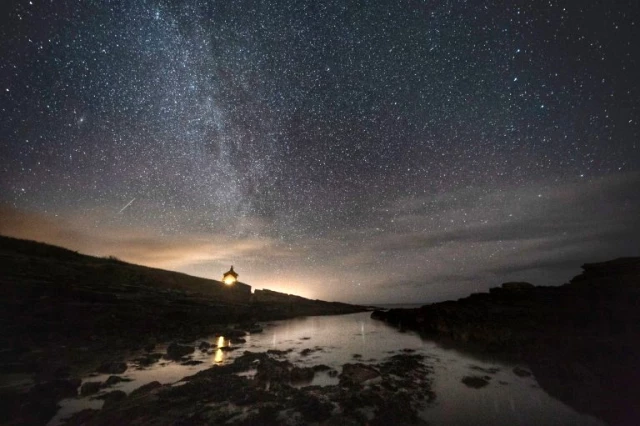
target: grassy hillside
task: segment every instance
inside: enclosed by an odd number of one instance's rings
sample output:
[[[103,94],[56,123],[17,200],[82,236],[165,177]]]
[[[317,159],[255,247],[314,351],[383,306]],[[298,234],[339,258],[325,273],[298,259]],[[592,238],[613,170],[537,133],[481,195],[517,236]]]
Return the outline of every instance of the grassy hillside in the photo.
[[[152,287],[158,290],[194,293],[225,302],[236,302],[249,303],[250,287],[243,284],[238,284],[232,287],[226,286],[219,281],[201,278],[175,272],[146,267],[123,262],[113,257],[101,258],[80,254],[76,252],[52,245],[0,236],[0,284],[41,285],[61,286],[67,288],[79,286],[96,291],[132,293],[138,287]]]

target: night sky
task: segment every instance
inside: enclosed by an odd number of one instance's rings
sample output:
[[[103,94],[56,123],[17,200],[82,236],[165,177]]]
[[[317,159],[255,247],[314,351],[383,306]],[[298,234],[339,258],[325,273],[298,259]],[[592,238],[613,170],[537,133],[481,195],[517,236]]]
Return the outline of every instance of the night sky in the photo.
[[[0,17],[0,233],[57,244],[86,253],[218,279],[232,263],[247,284],[308,297],[362,303],[426,302],[461,297],[516,279],[540,285],[560,285],[580,271],[580,264],[640,254],[640,3],[636,1],[270,1],[25,1],[2,1]]]

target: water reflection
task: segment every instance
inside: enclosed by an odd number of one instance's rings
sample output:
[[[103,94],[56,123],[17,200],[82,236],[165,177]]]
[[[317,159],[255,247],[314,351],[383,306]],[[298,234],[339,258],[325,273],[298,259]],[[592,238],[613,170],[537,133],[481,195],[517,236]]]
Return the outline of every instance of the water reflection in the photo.
[[[584,425],[603,425],[592,417],[584,416],[551,397],[539,388],[534,377],[519,377],[513,373],[513,365],[489,358],[480,359],[459,350],[442,346],[411,332],[401,333],[379,321],[371,320],[367,312],[352,315],[300,318],[276,322],[264,327],[264,332],[245,337],[247,342],[234,351],[229,351],[230,341],[223,336],[209,336],[208,341],[217,343],[212,352],[195,351],[192,359],[204,362],[195,366],[184,366],[179,363],[163,361],[143,370],[138,370],[131,364],[124,376],[135,380],[108,388],[129,391],[155,379],[163,383],[174,383],[184,377],[218,364],[230,362],[245,350],[259,352],[275,349],[282,350],[290,361],[300,366],[326,365],[340,373],[344,363],[354,362],[353,354],[362,354],[362,360],[357,362],[377,363],[404,349],[409,349],[427,356],[427,363],[433,370],[433,390],[436,394],[436,403],[428,407],[422,414],[423,419],[433,424],[464,425],[468,424],[509,426],[515,424]],[[489,384],[481,389],[471,389],[461,382],[464,376],[490,376]],[[337,378],[318,373],[311,384],[317,385],[337,384]],[[104,381],[107,375],[88,379]]]

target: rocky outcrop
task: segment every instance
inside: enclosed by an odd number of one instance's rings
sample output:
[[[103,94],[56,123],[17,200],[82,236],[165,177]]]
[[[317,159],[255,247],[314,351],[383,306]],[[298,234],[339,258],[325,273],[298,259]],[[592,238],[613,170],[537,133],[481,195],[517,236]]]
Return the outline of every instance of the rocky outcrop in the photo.
[[[188,345],[184,345],[173,342],[167,347],[167,351],[166,356],[168,359],[177,360],[187,355],[194,353],[195,347]]]
[[[88,371],[98,371],[105,374],[122,374],[128,367],[123,362],[103,362],[120,359],[135,351],[147,351],[149,355],[140,355],[135,361],[140,369],[159,361],[158,353],[151,353],[158,344],[176,340],[189,341],[217,333],[240,343],[248,329],[252,334],[262,331],[254,322],[306,315],[341,314],[362,311],[363,307],[312,300],[271,292],[272,300],[259,300],[251,304],[250,286],[240,283],[228,287],[217,281],[126,263],[113,258],[97,258],[50,245],[0,236],[0,349],[0,365],[4,373],[32,373],[35,383],[47,383],[62,378],[81,375]],[[10,419],[23,410],[20,401],[26,398],[25,389],[4,389],[0,400],[9,401],[0,406]],[[38,424],[46,422],[56,407],[56,392],[43,396]],[[231,323],[245,324],[247,328],[236,330],[227,327]],[[189,354],[170,351],[169,358],[181,357]]]
[[[584,272],[560,287],[535,287],[528,283],[506,283],[485,293],[474,294],[464,299],[427,305],[417,309],[394,309],[387,311],[378,310],[372,313],[371,318],[385,321],[400,328],[416,330],[428,336],[464,344],[481,351],[488,351],[528,363],[541,386],[548,392],[581,411],[593,414],[613,424],[634,424],[640,416],[640,407],[633,400],[640,392],[640,370],[637,366],[640,358],[640,258],[622,258],[607,262],[583,265]],[[468,379],[468,386],[480,385],[480,381]],[[514,373],[523,375],[529,372],[518,368]]]
[[[126,397],[121,394],[110,394],[103,410],[84,410],[67,421],[66,425],[161,424],[224,424],[247,425],[298,425],[302,424],[355,425],[424,424],[417,413],[436,397],[431,390],[431,370],[423,356],[405,353],[396,355],[374,365],[343,366],[343,377],[367,376],[371,378],[374,371],[377,380],[346,380],[339,386],[316,386],[294,387],[289,384],[299,374],[309,377],[316,371],[326,371],[327,366],[302,367],[274,358],[275,353],[255,353],[247,351],[229,364],[209,368],[183,380],[181,386],[164,385],[154,382]],[[245,372],[257,366],[258,372],[254,380],[236,373]]]

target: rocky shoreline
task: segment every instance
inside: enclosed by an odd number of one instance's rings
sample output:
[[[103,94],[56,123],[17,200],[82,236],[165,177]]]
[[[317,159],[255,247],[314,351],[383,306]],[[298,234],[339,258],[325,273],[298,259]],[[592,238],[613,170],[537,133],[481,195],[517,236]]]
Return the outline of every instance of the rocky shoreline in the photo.
[[[536,287],[527,283],[507,283],[486,293],[479,293],[460,300],[427,305],[417,309],[399,309],[373,311],[371,317],[403,329],[415,330],[426,336],[482,352],[488,352],[516,361],[523,361],[530,365],[538,382],[548,393],[580,411],[594,415],[614,425],[635,425],[640,419],[640,407],[637,403],[637,397],[640,393],[640,264],[640,258],[624,258],[602,263],[583,265],[584,272],[572,279],[570,283],[557,287]]]
[[[237,294],[225,294],[214,288],[211,294],[201,293],[204,284],[217,282],[165,271],[128,264],[112,258],[95,258],[58,247],[0,236],[0,382],[0,424],[45,424],[57,410],[57,402],[66,397],[78,395],[79,378],[100,369],[116,375],[123,361],[144,350],[151,351],[162,343],[189,342],[201,337],[217,334],[240,339],[245,333],[260,331],[255,322],[314,315],[332,315],[359,312],[367,308],[341,303],[305,299],[300,297],[265,291],[253,300]]]
[[[146,384],[127,395],[119,390],[104,393],[99,397],[105,400],[102,410],[83,410],[66,421],[65,425],[154,424],[158,425],[193,424],[275,425],[323,424],[328,425],[352,425],[423,424],[417,412],[436,397],[430,390],[430,369],[423,355],[402,351],[375,365],[356,363],[344,364],[340,373],[324,365],[299,367],[286,360],[280,350],[259,353],[246,351],[231,363],[206,369],[175,384],[162,385],[157,382]],[[337,375],[340,383],[330,386],[308,386],[315,374]]]

